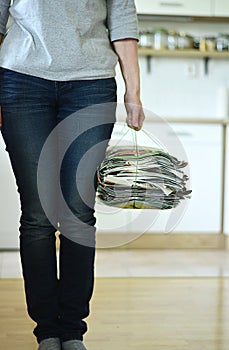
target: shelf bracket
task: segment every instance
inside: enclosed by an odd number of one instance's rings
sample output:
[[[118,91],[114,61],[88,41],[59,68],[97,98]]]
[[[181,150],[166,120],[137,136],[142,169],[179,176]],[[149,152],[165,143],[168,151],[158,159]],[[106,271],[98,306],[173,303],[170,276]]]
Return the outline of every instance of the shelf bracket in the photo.
[[[147,73],[150,74],[151,72],[151,60],[152,56],[148,55],[146,57]]]
[[[209,57],[205,57],[204,60],[204,71],[205,75],[208,75],[209,71]]]

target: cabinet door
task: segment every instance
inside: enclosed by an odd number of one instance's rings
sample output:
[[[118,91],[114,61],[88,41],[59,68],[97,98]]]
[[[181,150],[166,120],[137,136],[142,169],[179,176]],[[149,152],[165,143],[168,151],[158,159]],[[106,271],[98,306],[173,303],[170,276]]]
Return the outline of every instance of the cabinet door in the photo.
[[[216,16],[229,17],[229,1],[227,0],[214,0],[214,15]]]
[[[183,15],[204,16],[211,16],[211,6],[212,0],[200,0],[202,1],[196,0],[135,0],[137,11],[139,14],[172,15]],[[222,0],[226,3],[227,0]]]
[[[20,213],[19,198],[14,177],[9,160],[7,152],[5,150],[5,145],[0,134],[0,249],[17,249],[19,246],[19,229],[18,231]]]
[[[183,208],[179,206],[175,209],[158,211],[154,210],[132,210],[132,217],[129,223],[129,232],[133,232],[138,231],[144,233],[163,233],[169,231],[180,233],[218,233],[221,231],[222,171],[222,129],[220,125],[203,125],[181,124],[173,124],[172,127],[182,144],[186,154],[186,158],[189,163],[190,179],[190,187],[192,190],[192,196],[181,204]],[[165,130],[168,135],[164,135],[164,141],[167,137],[168,152],[180,158],[180,152],[173,147],[169,148],[173,143],[173,134]],[[145,128],[155,134],[157,129],[154,124],[149,122],[145,124]]]

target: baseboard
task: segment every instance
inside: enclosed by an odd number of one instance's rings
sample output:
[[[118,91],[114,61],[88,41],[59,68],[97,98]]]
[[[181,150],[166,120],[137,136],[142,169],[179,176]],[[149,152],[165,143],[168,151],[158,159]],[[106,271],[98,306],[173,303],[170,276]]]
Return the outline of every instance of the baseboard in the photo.
[[[164,234],[160,233],[148,234],[144,234],[138,237],[136,234],[129,235],[123,234],[115,234],[97,233],[97,247],[100,249],[108,248],[115,249],[113,248],[120,249],[225,249],[229,250],[229,237],[222,234],[184,233],[172,233]],[[59,239],[57,239],[57,249],[59,249]]]
[[[162,234],[144,234],[137,238],[133,234],[132,239],[130,235],[127,236],[123,234],[107,234],[97,233],[97,246],[100,248],[110,248],[133,249],[226,249],[226,241],[229,249],[229,238],[222,234],[208,234],[199,233],[192,234],[194,233],[186,234],[180,233],[172,234],[174,233]]]

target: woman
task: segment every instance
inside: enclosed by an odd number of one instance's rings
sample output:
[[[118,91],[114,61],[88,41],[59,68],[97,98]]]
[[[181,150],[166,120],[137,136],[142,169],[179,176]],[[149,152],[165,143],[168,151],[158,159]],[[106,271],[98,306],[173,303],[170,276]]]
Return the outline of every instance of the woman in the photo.
[[[58,0],[54,2],[43,0],[16,0],[11,4],[11,0],[0,0],[0,40],[3,41],[0,52],[0,80],[1,130],[11,162],[19,191],[22,211],[20,222],[20,249],[28,313],[37,324],[34,333],[39,344],[39,350],[80,350],[84,349],[83,336],[87,329],[84,319],[89,315],[89,302],[92,296],[95,247],[94,228],[95,221],[93,207],[95,196],[93,186],[96,167],[101,161],[115,121],[116,84],[114,79],[116,62],[119,60],[126,87],[125,98],[128,125],[137,130],[141,128],[144,118],[140,100],[139,75],[137,52],[137,24],[134,0]],[[60,232],[60,271],[57,277],[55,238],[57,227]],[[46,150],[43,159],[48,160],[39,173],[40,158],[47,140],[55,129],[56,133],[50,145]],[[92,155],[89,162],[84,162],[81,174],[75,179],[76,172],[80,174],[80,163],[88,152]],[[9,12],[12,17],[12,24],[6,36],[5,34]],[[58,202],[63,194],[63,205]],[[72,131],[76,136],[72,143]],[[43,183],[43,175],[49,179]],[[57,190],[60,182],[62,190]],[[59,155],[65,150],[63,157]]]

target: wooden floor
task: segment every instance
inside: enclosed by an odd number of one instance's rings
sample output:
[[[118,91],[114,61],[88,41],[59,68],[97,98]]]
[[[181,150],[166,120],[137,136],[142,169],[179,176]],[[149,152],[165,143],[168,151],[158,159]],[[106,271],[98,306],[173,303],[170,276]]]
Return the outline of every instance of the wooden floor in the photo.
[[[194,350],[229,350],[229,278],[97,278],[94,296],[91,307],[91,315],[88,320],[90,330],[84,340],[89,350]],[[1,279],[0,284],[0,348],[6,350],[36,350],[37,346],[32,334],[33,324],[27,316],[24,301],[23,285],[21,279]]]

